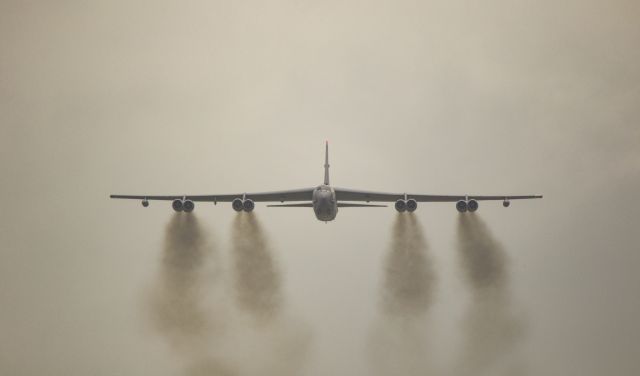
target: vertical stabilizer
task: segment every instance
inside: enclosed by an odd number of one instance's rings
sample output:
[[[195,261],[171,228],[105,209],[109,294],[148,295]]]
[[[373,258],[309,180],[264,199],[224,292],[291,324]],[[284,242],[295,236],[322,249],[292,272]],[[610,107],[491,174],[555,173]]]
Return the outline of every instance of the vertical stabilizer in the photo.
[[[324,183],[325,185],[329,185],[330,184],[329,175],[329,166],[328,147],[328,141],[326,141],[325,146],[325,159],[324,170],[325,168]]]

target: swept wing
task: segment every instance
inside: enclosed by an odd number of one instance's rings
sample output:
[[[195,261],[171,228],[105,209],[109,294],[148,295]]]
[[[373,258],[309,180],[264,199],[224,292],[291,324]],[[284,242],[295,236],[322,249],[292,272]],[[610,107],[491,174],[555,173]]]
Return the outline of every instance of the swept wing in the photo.
[[[394,193],[378,192],[340,188],[335,188],[336,198],[339,201],[354,201],[377,202],[393,202],[398,200],[413,199],[419,202],[454,202],[462,200],[494,200],[507,201],[521,199],[531,199],[542,198],[542,195],[441,195],[423,194],[401,193]]]

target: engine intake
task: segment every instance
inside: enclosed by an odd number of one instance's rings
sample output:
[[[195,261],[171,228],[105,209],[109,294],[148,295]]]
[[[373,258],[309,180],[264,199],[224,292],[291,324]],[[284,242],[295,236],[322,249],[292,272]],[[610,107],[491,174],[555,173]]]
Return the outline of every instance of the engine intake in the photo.
[[[479,205],[477,201],[472,199],[467,202],[468,211],[470,212],[474,212],[478,209]]]
[[[148,207],[149,205],[149,201],[147,199],[143,199],[142,202],[141,201],[143,207]]]
[[[243,203],[243,208],[245,212],[250,212],[254,210],[255,206],[255,205],[254,201],[250,199],[246,199]]]
[[[406,210],[409,212],[414,212],[417,208],[418,204],[416,200],[414,199],[410,199],[406,201]]]
[[[185,200],[183,203],[183,211],[188,213],[193,211],[195,207],[195,205],[193,201],[191,200]]]
[[[395,209],[399,212],[403,212],[407,210],[407,202],[401,199],[400,199],[395,202]]]
[[[180,199],[175,199],[172,203],[172,207],[176,212],[180,212],[183,211],[184,205],[183,206],[183,201]]]
[[[461,200],[456,203],[456,209],[461,213],[463,213],[467,211],[468,209],[467,201]]]
[[[232,207],[235,211],[239,212],[243,210],[244,209],[243,200],[239,199],[241,198],[237,198],[232,201]]]
[[[505,208],[510,206],[510,201],[508,200],[504,200],[503,203],[503,207],[505,207]]]

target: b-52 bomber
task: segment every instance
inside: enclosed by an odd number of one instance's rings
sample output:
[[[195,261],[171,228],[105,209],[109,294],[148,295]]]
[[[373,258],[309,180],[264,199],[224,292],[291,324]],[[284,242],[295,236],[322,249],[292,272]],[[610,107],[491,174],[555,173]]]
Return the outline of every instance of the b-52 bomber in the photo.
[[[394,203],[395,209],[399,212],[414,212],[417,208],[419,202],[455,202],[456,209],[460,212],[475,212],[479,207],[478,201],[502,201],[503,207],[509,207],[511,200],[543,198],[543,195],[493,195],[489,196],[477,195],[442,195],[375,192],[334,187],[330,186],[329,173],[328,142],[325,147],[324,182],[316,187],[257,193],[249,193],[193,195],[110,195],[115,199],[134,199],[141,200],[143,206],[148,208],[150,200],[159,200],[172,201],[172,207],[175,211],[188,213],[193,211],[195,207],[195,202],[230,202],[233,209],[238,212],[243,211],[250,212],[254,210],[256,202],[277,202],[266,206],[271,207],[303,207],[313,208],[316,218],[321,221],[327,222],[335,219],[339,208],[348,207],[384,207],[388,205],[374,204],[370,203]]]

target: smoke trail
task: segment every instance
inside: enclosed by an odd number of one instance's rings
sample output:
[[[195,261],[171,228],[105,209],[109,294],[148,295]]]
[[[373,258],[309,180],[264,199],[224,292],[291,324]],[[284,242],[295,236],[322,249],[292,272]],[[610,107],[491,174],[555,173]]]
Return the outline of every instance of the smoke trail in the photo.
[[[506,254],[502,246],[497,242],[484,222],[475,213],[459,214],[458,221],[458,241],[457,246],[466,282],[472,293],[472,300],[462,326],[464,333],[463,338],[464,344],[462,354],[457,366],[459,375],[482,375],[511,374],[524,371],[517,356],[517,348],[523,333],[523,319],[514,313],[509,293],[509,283],[507,270],[508,264]]]
[[[212,293],[212,281],[207,273],[207,265],[216,255],[216,250],[207,240],[206,234],[194,214],[175,213],[166,227],[160,270],[157,283],[152,292],[149,309],[151,321],[154,328],[167,339],[172,348],[179,353],[186,362],[197,365],[197,370],[227,370],[228,366],[211,358],[212,336],[221,332],[221,320],[216,320],[215,313],[204,304]],[[207,373],[213,375],[233,375],[228,371],[223,372],[217,371]],[[188,371],[189,374],[199,374],[198,372]]]
[[[186,372],[186,376],[235,376],[239,375],[239,373],[225,365],[219,360],[212,357],[208,357],[192,363],[188,368]]]
[[[240,309],[248,314],[259,325],[250,333],[245,333],[244,347],[255,348],[259,351],[245,352],[241,361],[246,367],[245,375],[278,376],[297,376],[301,374],[310,341],[309,332],[301,324],[287,315],[284,308],[281,286],[281,276],[262,226],[254,213],[241,212],[234,219],[232,229],[232,255],[235,272],[234,284],[237,302]]]
[[[407,214],[398,214],[395,221],[392,232],[392,241],[385,265],[385,277],[382,291],[383,299],[383,309],[387,314],[397,317],[417,317],[425,314],[432,301],[433,289],[435,278],[430,260],[427,252],[428,248],[420,225],[415,215],[411,213]]]
[[[506,273],[507,261],[506,255],[501,245],[494,239],[486,225],[475,213],[459,215],[458,220],[458,249],[462,257],[463,268],[467,282],[471,288],[478,292],[493,290],[494,291],[502,291],[506,289],[507,285],[507,277]]]
[[[279,313],[282,303],[282,298],[280,289],[281,279],[263,230],[254,213],[247,213],[241,212],[234,218],[232,233],[232,244],[236,276],[235,283],[238,305],[259,320],[271,320]]]
[[[433,300],[433,287],[436,280],[428,252],[428,247],[420,225],[415,215],[411,213],[397,215],[392,230],[392,237],[389,252],[386,257],[384,269],[385,274],[381,291],[383,318],[375,325],[371,338],[372,372],[381,375],[422,375],[434,370],[433,360],[428,358],[427,334],[425,330],[425,319]]]

